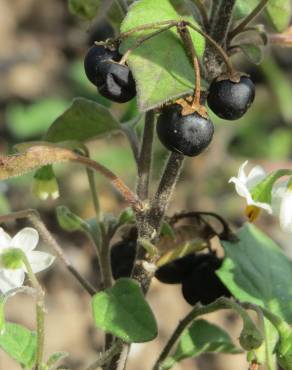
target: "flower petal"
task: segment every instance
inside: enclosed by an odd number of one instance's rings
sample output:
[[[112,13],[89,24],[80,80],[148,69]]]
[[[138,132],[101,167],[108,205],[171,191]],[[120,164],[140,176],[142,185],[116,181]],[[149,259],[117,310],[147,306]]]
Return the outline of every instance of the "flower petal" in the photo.
[[[39,240],[39,236],[38,231],[34,229],[29,227],[26,227],[20,231],[15,235],[11,241],[11,246],[13,247],[22,249],[26,253],[33,250],[37,245]]]
[[[239,178],[233,177],[229,180],[229,183],[234,183],[235,185],[236,192],[242,197],[246,198],[246,200],[248,204],[252,204],[252,198],[250,193],[248,189],[245,184],[238,179]]]
[[[0,228],[0,252],[2,248],[3,249],[4,249],[9,247],[11,243],[11,237],[5,232],[3,228]]]
[[[245,161],[239,168],[238,173],[238,177],[239,181],[244,182],[242,183],[246,183],[247,179],[247,177],[245,173],[245,168],[248,163],[248,161]]]
[[[41,271],[47,268],[54,262],[55,258],[53,255],[44,252],[36,251],[31,251],[27,256],[32,268],[33,272],[36,273]]]
[[[252,189],[254,187],[266,177],[267,177],[267,173],[265,171],[261,166],[258,165],[252,168],[247,177],[247,183],[246,181],[247,187],[248,189]]]
[[[282,229],[282,230],[288,233],[292,233],[292,192],[291,190],[287,190],[282,200],[280,208],[280,215],[279,213],[280,225]]]
[[[0,292],[4,294],[13,289],[21,287],[23,284],[25,276],[24,270],[22,269],[12,270],[4,269],[0,269]]]

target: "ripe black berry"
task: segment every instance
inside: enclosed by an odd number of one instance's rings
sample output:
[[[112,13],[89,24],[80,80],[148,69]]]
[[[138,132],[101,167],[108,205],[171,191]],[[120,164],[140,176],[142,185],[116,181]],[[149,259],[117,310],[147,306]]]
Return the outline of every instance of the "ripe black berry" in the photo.
[[[111,263],[112,273],[115,280],[122,277],[130,277],[134,263],[136,252],[136,241],[128,240],[123,240],[112,246],[111,251]]]
[[[84,65],[85,71],[88,78],[94,85],[96,85],[100,94],[109,99],[116,102],[123,103],[132,99],[136,94],[136,88],[134,79],[130,70],[127,65],[122,65],[117,62],[121,59],[121,56],[117,50],[113,51],[99,45],[94,45],[89,50],[85,58]]]
[[[255,95],[255,87],[251,79],[243,75],[238,83],[228,80],[224,80],[218,81],[214,80],[211,84],[209,90],[209,94],[207,99],[209,107],[215,114],[224,119],[229,120],[234,120],[238,119],[243,116],[251,105],[254,99]]]
[[[212,302],[218,298],[222,296],[230,296],[230,293],[217,276],[214,272],[222,265],[222,260],[213,255],[202,255],[201,261],[199,261],[194,267],[191,273],[183,280],[182,287],[182,292],[185,299],[190,305],[194,305],[199,302],[203,304],[208,304]]]
[[[210,119],[207,119],[201,116],[197,112],[186,115],[181,114],[182,107],[178,104],[174,104],[165,108],[160,115],[157,122],[157,134],[162,144],[170,151],[180,153],[187,156],[195,156],[200,154],[210,143],[212,139],[214,131],[214,126]]]
[[[189,255],[182,257],[164,265],[157,269],[155,276],[160,282],[167,284],[178,284],[182,282],[184,278],[188,275],[192,268],[194,264],[195,258],[195,254],[189,254]]]

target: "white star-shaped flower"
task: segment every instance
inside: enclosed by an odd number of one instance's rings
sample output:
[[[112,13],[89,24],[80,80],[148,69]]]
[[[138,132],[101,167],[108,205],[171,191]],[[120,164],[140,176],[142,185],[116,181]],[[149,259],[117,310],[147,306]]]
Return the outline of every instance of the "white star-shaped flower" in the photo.
[[[273,213],[279,216],[280,226],[283,231],[288,233],[292,233],[292,190],[290,185],[289,187],[289,180],[286,180],[279,183],[275,184],[272,190],[272,203]]]
[[[270,214],[272,213],[272,207],[268,203],[258,202],[253,199],[251,194],[251,190],[263,180],[268,176],[264,169],[260,166],[256,166],[252,168],[250,172],[246,175],[245,168],[249,161],[246,161],[240,166],[237,177],[232,177],[229,181],[229,183],[234,183],[236,191],[240,196],[246,198],[247,205],[245,213],[251,221],[255,220],[260,212],[260,209],[264,209],[266,211]]]
[[[54,261],[55,257],[47,253],[38,251],[34,251],[39,241],[39,234],[34,228],[26,227],[20,231],[12,238],[0,227],[0,256],[11,249],[14,248],[20,249],[26,256],[31,266],[33,272],[36,273],[48,268]],[[21,287],[24,282],[26,269],[23,263],[20,267],[9,269],[0,264],[0,293],[4,294],[13,289]]]

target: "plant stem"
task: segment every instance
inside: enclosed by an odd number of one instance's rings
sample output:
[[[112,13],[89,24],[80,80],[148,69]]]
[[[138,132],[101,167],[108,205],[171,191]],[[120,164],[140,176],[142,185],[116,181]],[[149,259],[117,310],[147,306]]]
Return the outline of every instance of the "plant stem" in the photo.
[[[100,252],[99,256],[101,273],[103,282],[103,287],[104,289],[108,288],[112,286],[112,275],[110,257],[109,238],[103,225],[101,225],[102,241],[101,249]]]
[[[151,170],[152,158],[152,147],[153,145],[154,133],[155,115],[153,110],[146,113],[142,143],[139,157],[138,166],[138,175],[137,194],[139,198],[143,201],[147,199],[149,195],[149,186]]]
[[[38,231],[44,240],[55,252],[60,259],[64,264],[69,271],[74,277],[81,285],[90,295],[95,295],[96,291],[88,281],[73,267],[71,263],[68,259],[64,254],[62,249],[40,218],[39,214],[36,210],[30,209],[20,211],[5,215],[0,216],[0,223],[12,221],[23,218],[27,218],[33,225]]]
[[[242,32],[251,21],[260,14],[267,4],[269,0],[261,0],[259,3],[249,15],[238,25],[228,34],[228,40],[229,42],[237,35]]]
[[[101,213],[99,199],[97,191],[96,181],[95,174],[92,169],[87,168],[86,170],[91,193],[93,203],[96,215],[97,222],[99,222],[101,218]]]
[[[203,1],[201,0],[192,0],[195,4],[199,11],[201,16],[202,22],[203,25],[205,30],[208,30],[209,26],[208,12],[206,7]]]
[[[184,160],[184,155],[179,153],[172,152],[169,157],[167,162],[161,179],[155,196],[152,202],[151,207],[149,214],[149,221],[151,226],[156,233],[159,230],[162,219],[165,213],[170,200],[174,189],[180,174]]]
[[[230,26],[232,15],[236,0],[214,0],[211,15],[209,32],[209,36],[218,44],[224,49],[226,48],[226,41]],[[209,80],[211,81],[221,73],[221,62],[214,51],[214,45],[206,48],[204,59],[207,71],[207,76],[209,76]]]
[[[136,210],[140,211],[143,207],[140,200],[137,195],[132,192],[121,179],[108,169],[102,165],[97,162],[90,159],[86,157],[82,156],[76,154],[75,158],[72,158],[71,161],[82,164],[90,168],[91,168],[100,173],[108,179],[119,192],[123,195],[124,199],[128,201],[132,206]]]
[[[134,33],[141,31],[158,28],[161,26],[168,25],[176,26],[178,22],[177,20],[169,20],[167,21],[163,21],[150,23],[142,25],[135,27],[134,28],[120,34],[117,39],[120,40],[124,39],[124,38],[128,37]]]
[[[97,360],[89,366],[88,366],[86,370],[96,370],[100,368],[100,367],[104,365],[114,357],[120,350],[122,346],[122,345],[121,341],[117,341],[110,349],[105,352],[100,354]]]
[[[36,361],[35,370],[41,370],[42,368],[43,357],[44,349],[44,339],[45,335],[44,330],[45,310],[45,306],[44,299],[45,294],[35,275],[27,258],[24,252],[22,252],[22,259],[27,271],[30,280],[33,287],[36,291],[36,315],[37,337],[37,342]]]
[[[163,363],[166,359],[170,353],[173,347],[182,334],[187,328],[197,317],[222,309],[232,309],[236,311],[240,315],[244,322],[250,320],[246,313],[241,307],[241,306],[234,301],[223,297],[221,297],[212,303],[208,305],[204,306],[197,305],[181,320],[171,336],[169,340],[166,344],[154,366],[152,370],[160,370]]]

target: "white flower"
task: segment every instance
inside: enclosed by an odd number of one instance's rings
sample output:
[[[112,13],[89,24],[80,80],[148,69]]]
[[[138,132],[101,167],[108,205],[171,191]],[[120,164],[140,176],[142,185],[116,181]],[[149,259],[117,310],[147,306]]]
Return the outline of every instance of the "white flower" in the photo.
[[[27,227],[20,231],[12,238],[0,227],[0,255],[6,252],[10,249],[15,248],[22,250],[25,254],[31,266],[33,272],[36,273],[45,269],[53,263],[55,257],[47,253],[34,250],[38,243],[39,239],[38,233],[35,229]],[[25,278],[26,268],[22,263],[19,268],[10,269],[0,266],[0,293],[4,294],[11,290],[22,286]]]
[[[234,183],[236,191],[240,196],[245,198],[247,203],[246,211],[245,212],[251,221],[255,220],[260,212],[260,209],[264,209],[266,211],[271,214],[272,212],[272,207],[268,203],[258,202],[253,199],[251,194],[251,190],[264,179],[267,177],[267,174],[261,166],[254,166],[248,174],[245,173],[245,168],[248,162],[247,160],[240,166],[237,177],[232,177],[229,181],[229,183]]]

